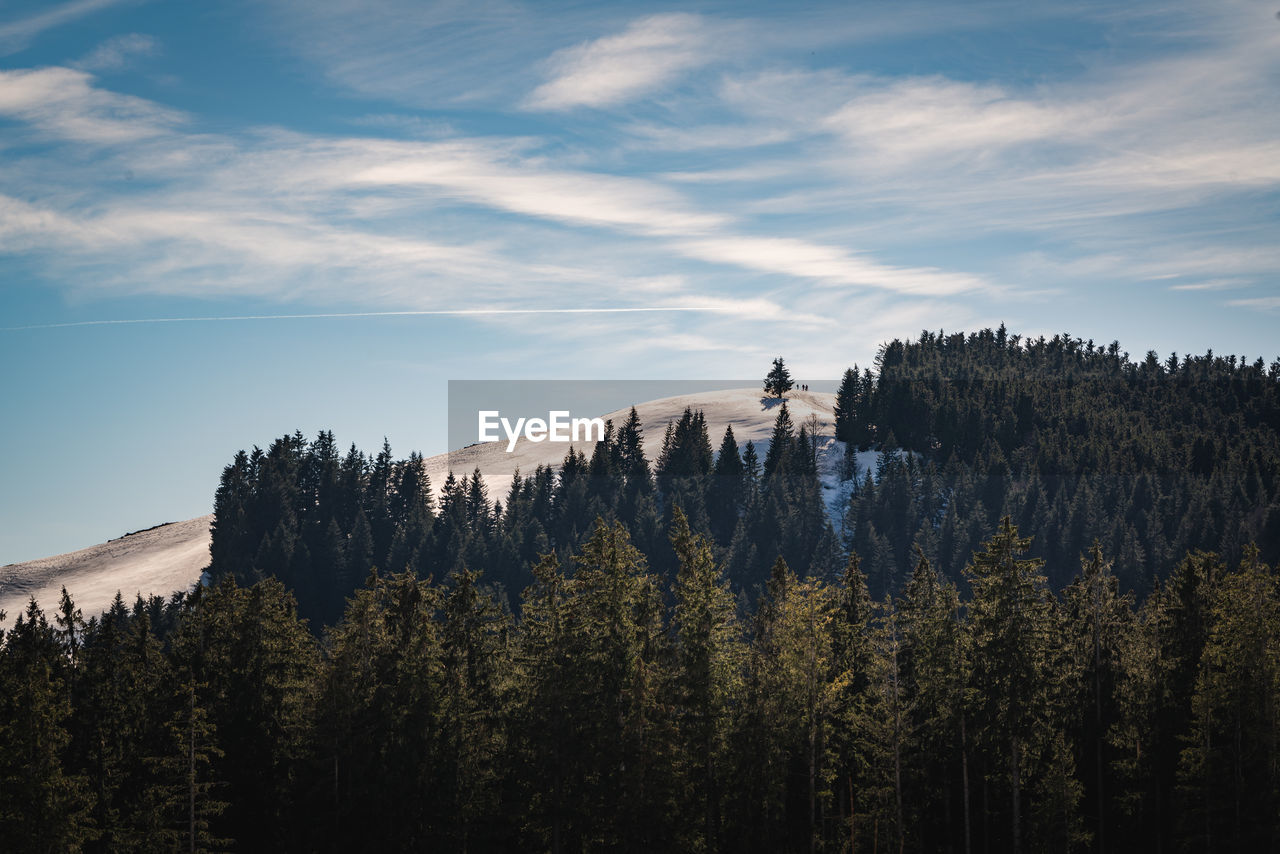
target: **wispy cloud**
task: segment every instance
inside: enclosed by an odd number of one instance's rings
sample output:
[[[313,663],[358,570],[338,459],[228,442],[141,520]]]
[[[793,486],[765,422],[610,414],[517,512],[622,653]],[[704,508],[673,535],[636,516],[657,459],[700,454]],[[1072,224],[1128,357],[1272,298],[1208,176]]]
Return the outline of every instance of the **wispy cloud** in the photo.
[[[1182,283],[1171,285],[1169,289],[1175,291],[1212,291],[1248,287],[1250,282],[1231,279],[1213,279],[1205,281]]]
[[[709,62],[715,55],[704,20],[699,16],[683,13],[669,13],[643,18],[633,22],[621,33],[601,38],[558,51],[547,62],[549,79],[532,92],[525,104],[532,109],[561,110],[579,107],[606,107],[626,101],[669,83],[682,73]]]
[[[33,39],[44,32],[98,11],[127,2],[136,2],[136,0],[72,0],[37,13],[12,21],[0,24],[0,54],[13,53],[22,49]]]
[[[0,71],[0,116],[18,120],[56,139],[95,144],[118,144],[158,136],[182,121],[182,114],[141,98],[115,93],[95,86],[92,75],[80,70],[58,67]]]
[[[998,86],[963,83],[935,77],[902,80],[870,85],[824,120],[825,126],[847,140],[855,156],[871,156],[881,165],[889,162],[912,168],[927,159],[935,169],[939,159],[961,154],[995,157],[1008,148],[1033,141],[1069,142],[1104,129],[1108,121],[1085,106],[1015,98]]]
[[[678,247],[687,256],[715,263],[736,265],[760,271],[816,280],[832,284],[877,288],[902,294],[943,295],[992,290],[992,285],[979,276],[927,268],[902,267],[881,263],[837,247],[790,238],[725,236],[679,242]]]
[[[20,125],[11,139],[46,143],[0,165],[0,236],[77,290],[239,296],[377,309],[440,310],[473,299],[513,310],[546,306],[717,305],[697,319],[697,336],[734,335],[733,327],[777,321],[799,331],[830,327],[880,294],[879,310],[907,319],[919,306],[975,319],[995,296],[1032,300],[1166,274],[1174,291],[1217,290],[1275,273],[1280,261],[1266,243],[1266,217],[1241,212],[1280,187],[1280,111],[1267,111],[1280,34],[1239,26],[1244,7],[1231,6],[1229,27],[1188,29],[1178,43],[1120,62],[1098,55],[1030,81],[1016,74],[903,74],[860,66],[860,51],[814,57],[810,50],[855,45],[870,32],[909,39],[912,28],[857,27],[834,14],[749,19],[578,7],[552,17],[504,0],[481,4],[326,1],[313,10],[282,0],[274,13],[297,24],[290,48],[311,57],[346,94],[378,94],[370,119],[325,134],[259,126],[207,131],[197,117],[111,90],[81,69],[45,68],[0,72],[0,115]],[[125,40],[107,42],[82,62],[106,71],[149,45]],[[397,110],[395,102],[450,107],[448,114]],[[994,14],[989,9],[956,25],[973,30]],[[626,320],[602,315],[597,324],[617,329]],[[950,26],[934,17],[926,31]]]
[[[89,71],[118,71],[129,65],[135,58],[152,55],[156,52],[157,46],[153,38],[144,34],[131,33],[113,37],[103,42],[82,59],[74,63],[75,67]]]
[[[350,165],[361,161],[367,164],[348,173],[345,181],[353,186],[410,187],[436,187],[475,202],[523,214],[585,225],[627,228],[651,234],[676,234],[713,229],[726,223],[724,215],[698,212],[673,192],[645,180],[550,168],[498,151],[476,140],[464,140],[428,145],[397,145],[365,141],[346,146],[340,157]]]
[[[574,234],[584,229],[620,235],[662,258],[691,259],[706,265],[828,286],[880,289],[906,295],[938,295],[993,289],[980,275],[885,263],[845,246],[804,239],[749,235],[739,214],[699,204],[661,181],[556,165],[532,140],[499,141],[461,137],[406,142],[360,137],[331,138],[277,132],[224,138],[185,131],[181,117],[150,103],[101,90],[85,72],[54,68],[0,75],[0,109],[55,141],[115,145],[113,168],[145,180],[145,191],[107,193],[86,210],[12,203],[0,212],[0,227],[35,247],[42,238],[63,253],[52,264],[94,263],[149,250],[121,274],[94,277],[99,287],[151,292],[246,293],[265,289],[282,297],[336,298],[346,283],[359,278],[364,300],[406,300],[415,308],[435,308],[464,292],[500,303],[527,303],[524,282],[560,282],[580,302],[647,300],[646,290],[599,291],[599,283],[667,275],[671,265],[646,259],[643,270],[600,272],[597,261],[573,259]],[[555,228],[564,250],[536,260],[510,241],[511,229],[499,228],[489,239],[463,238],[408,226],[408,217],[439,224],[439,212],[458,208],[468,217],[495,211],[531,221],[535,229]],[[778,307],[749,294],[722,298],[721,309],[749,315],[781,317]],[[700,287],[678,294],[684,304],[698,304],[709,291]]]
[[[34,253],[77,291],[215,296],[249,295],[451,312],[456,305],[485,305],[519,314],[554,304],[625,311],[659,302],[674,310],[812,327],[829,326],[831,317],[754,293],[726,292],[673,275],[682,259],[693,259],[713,270],[737,270],[825,287],[833,284],[914,294],[955,293],[987,287],[981,277],[880,263],[845,248],[804,240],[746,236],[738,215],[705,208],[659,181],[554,165],[529,141],[501,142],[460,137],[406,142],[362,137],[331,138],[270,131],[223,137],[188,131],[181,116],[150,103],[103,90],[84,72],[54,68],[0,75],[0,115],[10,115],[57,147],[92,145],[102,150],[96,169],[136,175],[141,187],[103,185],[62,198],[29,181],[39,160],[15,164],[6,176],[45,201],[40,204],[0,195],[0,232],[10,250]],[[463,236],[438,227],[459,217],[491,225]],[[529,224],[491,230],[493,211]]]
[[[577,20],[592,15],[553,15],[547,6],[534,8],[512,0],[276,0],[252,8],[265,30],[277,32],[280,43],[318,69],[325,79],[346,92],[421,107],[515,99],[525,95],[530,67],[548,54],[548,44],[583,38],[594,28]]]
[[[1280,296],[1266,297],[1232,300],[1227,303],[1229,306],[1267,311],[1273,311],[1280,310]]]

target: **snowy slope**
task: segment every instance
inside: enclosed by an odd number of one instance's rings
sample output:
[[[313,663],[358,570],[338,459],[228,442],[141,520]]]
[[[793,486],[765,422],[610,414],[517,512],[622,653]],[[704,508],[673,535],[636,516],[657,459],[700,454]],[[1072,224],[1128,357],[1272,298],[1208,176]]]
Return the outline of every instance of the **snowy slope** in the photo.
[[[60,600],[61,587],[65,585],[86,619],[107,610],[118,590],[130,606],[137,594],[170,596],[171,592],[193,588],[209,561],[210,525],[213,518],[209,515],[181,522],[166,524],[71,553],[0,567],[0,611],[8,612],[3,625],[9,628],[34,595],[50,622]]]
[[[24,608],[33,594],[51,620],[59,600],[61,587],[65,584],[86,619],[107,609],[118,589],[130,604],[138,593],[165,595],[195,586],[208,563],[211,515],[143,531],[79,551],[0,568],[0,610],[7,612],[7,627]],[[727,425],[732,424],[740,449],[751,440],[763,460],[780,402],[762,398],[759,388],[744,388],[677,396],[635,404],[643,426],[645,456],[652,462],[658,458],[667,422],[678,420],[686,407],[704,412],[713,446],[717,448]],[[435,491],[441,489],[451,464],[456,475],[467,476],[479,465],[493,499],[504,499],[515,468],[527,474],[542,463],[558,469],[570,445],[550,442],[532,443],[522,438],[510,454],[504,442],[480,444],[425,460]],[[802,391],[789,393],[786,401],[797,430],[815,416],[819,438],[818,462],[825,503],[838,529],[852,482],[839,480],[844,446],[834,438],[834,394]],[[627,408],[603,415],[618,427],[627,419]],[[858,454],[859,468],[874,465],[874,453]],[[581,448],[589,456],[593,447],[589,444]]]
[[[781,401],[763,397],[758,387],[690,394],[637,403],[635,407],[643,426],[643,450],[651,464],[659,457],[667,423],[679,420],[686,407],[704,412],[713,449],[718,447],[726,427],[731,424],[740,450],[750,441],[754,442],[759,456],[763,460]],[[516,469],[527,475],[540,463],[558,468],[570,447],[567,443],[530,442],[521,437],[512,451],[508,454],[505,441],[473,445],[457,451],[428,458],[425,462],[434,490],[439,492],[450,469],[458,477],[469,476],[476,467],[480,469],[492,498],[503,499],[510,485],[512,471]],[[844,446],[834,439],[834,395],[829,393],[794,391],[787,395],[786,401],[796,431],[816,415],[819,437],[819,468],[830,477],[837,477]],[[603,415],[618,428],[626,421],[628,407]],[[591,442],[579,447],[589,458],[594,447]]]

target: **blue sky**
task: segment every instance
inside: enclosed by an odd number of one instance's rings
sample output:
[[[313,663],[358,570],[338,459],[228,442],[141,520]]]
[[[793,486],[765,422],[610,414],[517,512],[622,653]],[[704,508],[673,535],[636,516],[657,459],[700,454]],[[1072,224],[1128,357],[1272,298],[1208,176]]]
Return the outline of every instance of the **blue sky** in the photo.
[[[312,0],[206,3],[77,0],[61,3],[0,2],[0,439],[0,564],[70,550],[140,527],[208,512],[220,469],[235,451],[292,430],[334,429],[342,443],[444,452],[447,379],[761,376],[780,352],[800,377],[832,377],[891,337],[1006,323],[1012,331],[1120,341],[1127,351],[1279,354],[1280,23],[1274,2],[1076,3],[589,4]]]

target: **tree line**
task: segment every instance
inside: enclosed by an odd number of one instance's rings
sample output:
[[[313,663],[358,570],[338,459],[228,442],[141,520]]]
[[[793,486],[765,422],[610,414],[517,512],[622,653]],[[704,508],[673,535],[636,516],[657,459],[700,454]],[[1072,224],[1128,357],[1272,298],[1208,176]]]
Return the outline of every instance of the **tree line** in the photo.
[[[873,600],[856,555],[835,579],[800,575],[776,558],[756,609],[742,610],[709,541],[676,509],[670,539],[678,567],[669,585],[654,572],[621,523],[601,520],[566,565],[550,552],[536,566],[517,619],[477,572],[465,568],[442,580],[373,572],[350,598],[341,619],[318,640],[297,613],[294,598],[276,578],[241,587],[232,576],[188,594],[124,603],[86,621],[66,594],[50,620],[33,601],[0,642],[0,834],[8,850],[404,850],[1001,851],[1271,850],[1280,843],[1280,575],[1251,549],[1232,568],[1210,553],[1191,552],[1140,606],[1120,589],[1111,562],[1096,544],[1081,560],[1077,576],[1056,596],[1012,521],[1005,518],[965,566],[966,596],[920,555],[900,595]]]
[[[807,573],[837,574],[844,550],[826,514],[817,469],[817,446],[812,424],[795,424],[783,400],[763,459],[750,441],[740,448],[730,425],[714,452],[703,412],[689,409],[667,426],[659,458],[651,464],[642,449],[643,426],[634,408],[620,427],[608,422],[604,439],[595,443],[590,455],[571,447],[559,469],[540,465],[531,473],[516,472],[504,498],[492,499],[480,471],[459,478],[450,472],[436,496],[420,454],[396,461],[388,444],[370,458],[353,446],[341,455],[331,432],[323,431],[310,443],[297,433],[278,439],[267,448],[238,453],[224,471],[216,496],[209,572],[214,581],[231,574],[243,585],[274,576],[296,592],[302,613],[317,627],[337,622],[347,599],[373,566],[443,577],[464,567],[481,568],[517,611],[520,591],[533,581],[532,571],[542,555],[554,551],[563,561],[590,536],[596,517],[619,520],[659,574],[670,579],[677,563],[668,536],[675,506],[680,506],[694,529],[710,538],[718,555],[729,563],[736,587],[752,595],[763,586],[774,558],[780,555]]]
[[[965,561],[1000,518],[1008,514],[1033,541],[1032,555],[1043,558],[1053,588],[1061,589],[1073,575],[1075,558],[1098,539],[1115,558],[1123,587],[1145,597],[1189,550],[1215,551],[1234,563],[1255,542],[1267,562],[1280,561],[1280,360],[1171,354],[1163,361],[1152,351],[1136,362],[1115,343],[1104,347],[1066,335],[1026,340],[1001,328],[968,334],[922,333],[917,341],[893,341],[881,347],[873,369],[846,370],[836,398],[836,434],[852,450],[880,449],[873,477],[860,476],[845,517],[846,545],[863,556],[876,594],[899,589],[911,571],[912,553],[918,545],[949,579],[960,581]]]
[[[443,576],[463,566],[482,567],[515,611],[540,555],[554,550],[563,560],[586,539],[597,516],[620,520],[660,576],[671,578],[676,560],[667,540],[676,505],[726,564],[736,593],[757,598],[779,553],[803,574],[835,576],[851,551],[862,556],[874,598],[899,592],[911,573],[917,547],[950,580],[964,587],[963,566],[1000,519],[1007,515],[1028,536],[1055,590],[1070,582],[1076,558],[1097,539],[1116,560],[1122,586],[1143,598],[1192,550],[1212,551],[1235,563],[1256,542],[1266,563],[1280,561],[1280,365],[1212,355],[1130,360],[1117,344],[1102,347],[1065,336],[1025,341],[1000,329],[968,334],[923,333],[917,342],[891,341],[880,349],[874,371],[848,369],[835,400],[835,433],[846,452],[847,501],[831,524],[819,476],[815,425],[794,423],[784,400],[762,401],[778,410],[768,446],[740,445],[730,426],[714,446],[703,413],[691,410],[667,426],[658,460],[647,460],[641,446],[645,428],[634,411],[589,449],[572,449],[561,465],[516,474],[505,496],[491,497],[481,475],[449,473],[437,496],[420,455],[397,461],[386,444],[376,455],[340,450],[327,430],[310,442],[297,433],[233,458],[217,491],[210,572],[215,580],[232,573],[242,585],[273,575],[296,592],[302,613],[317,626],[333,623],[370,566]]]
[[[691,409],[666,427],[659,458],[646,460],[636,410],[589,449],[515,477],[504,497],[491,497],[480,474],[447,477],[437,497],[420,454],[341,452],[327,430],[310,442],[297,433],[235,456],[219,481],[208,584],[168,600],[122,601],[87,621],[66,595],[50,619],[34,602],[0,640],[0,840],[16,850],[422,849],[475,850],[975,851],[1266,850],[1280,846],[1280,596],[1275,565],[1280,556],[1280,365],[1212,356],[1144,360],[1065,336],[1024,341],[1002,329],[885,344],[872,370],[846,371],[834,411],[850,497],[835,526],[825,505],[814,424],[796,423],[781,398],[768,445],[739,444],[730,427],[713,447],[704,414]]]

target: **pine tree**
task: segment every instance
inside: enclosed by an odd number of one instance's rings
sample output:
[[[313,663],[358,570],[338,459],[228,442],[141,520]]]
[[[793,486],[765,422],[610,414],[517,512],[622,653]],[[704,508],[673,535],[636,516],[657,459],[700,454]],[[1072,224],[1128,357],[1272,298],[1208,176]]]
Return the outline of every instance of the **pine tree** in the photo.
[[[832,622],[833,676],[829,689],[832,712],[831,743],[834,756],[829,775],[833,789],[835,808],[839,818],[832,840],[841,845],[847,840],[852,849],[857,849],[857,840],[870,812],[869,755],[866,734],[869,728],[867,704],[872,675],[873,640],[872,633],[873,605],[858,555],[851,552],[845,567]]]
[[[440,779],[442,766],[439,740],[443,683],[440,630],[435,615],[440,602],[438,589],[406,571],[383,579],[375,571],[350,600],[343,621],[330,633],[328,659],[318,681],[318,717],[311,739],[320,770],[314,810],[322,820],[304,839],[312,839],[310,847],[346,847],[395,850],[442,841],[439,825],[432,825],[437,803],[446,794]]]
[[[1217,554],[1195,551],[1186,556],[1160,590],[1155,617],[1156,696],[1151,744],[1152,821],[1148,828],[1163,841],[1170,844],[1180,835],[1199,836],[1204,829],[1203,812],[1186,803],[1187,790],[1178,788],[1180,756],[1196,719],[1192,699],[1205,661],[1203,654],[1212,624],[1213,594],[1225,573],[1225,567]]]
[[[781,556],[774,563],[763,599],[756,613],[745,678],[742,710],[733,739],[739,762],[734,778],[740,783],[733,807],[735,835],[728,841],[735,850],[789,850],[815,847],[820,842],[825,805],[830,801],[830,747],[827,736],[832,696],[828,686],[834,656],[832,622],[836,601],[833,589],[818,580],[799,581]]]
[[[688,802],[700,807],[701,821],[695,821],[692,835],[681,847],[718,851],[722,808],[720,803],[728,782],[724,756],[727,746],[730,717],[740,686],[743,648],[732,592],[713,556],[709,541],[693,533],[683,512],[676,507],[670,538],[680,564],[674,587],[675,603],[672,622],[677,644],[677,687],[682,716],[680,728]]]
[[[511,835],[502,831],[501,785],[502,781],[501,752],[506,738],[504,719],[511,684],[507,642],[511,626],[489,595],[477,588],[478,574],[465,569],[452,575],[451,587],[444,599],[444,623],[441,636],[442,673],[441,724],[443,739],[442,774],[445,797],[439,799],[435,821],[445,829],[446,845],[459,850],[498,846]]]
[[[785,400],[781,406],[777,415],[763,467],[763,475],[767,479],[775,475],[782,475],[789,472],[789,462],[795,448],[795,435],[793,423]]]
[[[602,838],[644,850],[669,844],[670,816],[674,815],[672,732],[667,712],[671,670],[659,589],[640,552],[632,545],[624,526],[597,521],[595,532],[575,557],[575,569],[569,606],[570,626],[569,647],[576,654],[583,693],[578,700],[583,710],[592,710],[596,720],[579,722],[583,746],[592,752],[583,758],[587,777],[601,782],[586,786],[584,806],[598,807],[585,815],[582,831],[593,825]]]
[[[66,684],[66,666],[62,645],[33,598],[7,634],[0,662],[0,840],[16,851],[52,851],[75,850],[94,837],[88,811],[91,802],[85,780],[65,765],[70,736],[67,726],[71,711]]]
[[[793,388],[793,382],[789,372],[781,358],[774,358],[772,368],[767,375],[764,382],[764,389],[765,393],[780,399]]]
[[[902,671],[902,634],[893,601],[887,597],[880,605],[871,636],[872,652],[861,738],[869,766],[866,790],[870,798],[873,824],[884,826],[884,832],[898,852],[905,850],[908,824],[904,802],[904,760],[908,760],[916,738],[911,725],[914,703]]]
[[[922,848],[940,849],[964,836],[968,816],[963,808],[958,820],[953,806],[957,786],[963,791],[967,782],[967,750],[963,702],[965,687],[968,680],[958,593],[953,585],[941,579],[921,550],[917,551],[917,565],[904,589],[896,610],[902,634],[902,680],[912,701],[911,728],[916,735],[908,754],[904,784],[911,807],[908,817]]]
[[[523,592],[519,641],[516,654],[518,698],[512,717],[513,734],[525,773],[520,781],[523,802],[526,806],[522,830],[526,839],[557,854],[571,847],[573,812],[577,736],[570,719],[576,713],[575,694],[579,687],[573,680],[572,664],[564,653],[568,642],[567,583],[554,553],[547,553],[533,569],[534,584]]]
[[[719,449],[707,497],[707,507],[712,536],[722,546],[728,546],[743,510],[749,485],[746,479],[744,466],[731,424],[726,430]]]
[[[533,647],[521,651],[526,673],[523,706],[540,710],[556,724],[555,733],[542,727],[524,736],[533,764],[547,770],[552,790],[531,800],[530,828],[536,840],[554,850],[583,848],[596,839],[600,845],[646,849],[670,847],[676,792],[673,721],[670,716],[671,673],[670,654],[657,583],[621,524],[597,521],[593,534],[574,558],[575,574],[568,582],[561,580],[554,563],[545,562],[537,573],[543,577],[524,607],[533,607]]]
[[[1090,784],[1087,794],[1094,826],[1097,851],[1106,852],[1108,845],[1107,827],[1111,824],[1109,795],[1106,783],[1112,760],[1108,747],[1111,729],[1117,721],[1117,685],[1120,678],[1120,659],[1133,623],[1132,596],[1120,594],[1117,580],[1111,570],[1112,562],[1104,560],[1100,543],[1095,540],[1087,558],[1082,561],[1079,578],[1064,591],[1067,622],[1074,635],[1076,657],[1083,665],[1088,701],[1078,695],[1072,700],[1086,710],[1082,716],[1082,737],[1087,749],[1083,753],[1085,768],[1092,766],[1092,773],[1084,777]]]
[[[195,599],[174,641],[176,668],[191,673],[195,684],[207,686],[197,702],[207,710],[209,723],[214,727],[225,755],[212,765],[215,778],[227,781],[228,809],[213,825],[215,836],[278,843],[291,832],[291,783],[300,768],[309,734],[318,652],[314,638],[297,616],[295,601],[278,580],[268,579],[248,588],[238,588],[229,577]]]
[[[1210,850],[1270,850],[1280,841],[1280,769],[1280,632],[1280,575],[1260,562],[1257,548],[1250,547],[1238,571],[1226,575],[1212,592],[1208,630],[1191,702],[1191,727],[1180,762],[1180,779],[1192,816],[1185,836]]]
[[[749,440],[743,453],[743,471],[749,485],[753,488],[761,477],[762,470],[758,455],[753,441]]]
[[[857,366],[844,371],[841,383],[837,391],[834,409],[835,429],[835,437],[854,448],[856,435],[855,430],[860,415],[861,381]]]
[[[154,778],[142,800],[165,823],[152,841],[174,850],[193,852],[209,852],[227,849],[232,840],[212,836],[212,822],[224,812],[228,804],[218,797],[219,785],[212,777],[212,765],[225,754],[216,746],[214,729],[198,700],[199,688],[188,673],[187,678],[175,685],[174,711],[164,727],[167,742],[161,752],[147,758]]]
[[[1030,545],[1030,540],[1019,537],[1009,517],[1004,517],[995,534],[975,556],[965,572],[974,594],[970,609],[973,638],[973,694],[975,718],[983,723],[982,737],[990,760],[1008,799],[1009,850],[1020,854],[1030,837],[1027,819],[1028,793],[1035,788],[1032,773],[1046,739],[1053,739],[1053,722],[1047,730],[1043,722],[1053,720],[1051,677],[1057,665],[1054,604],[1041,571],[1042,560],[1018,558]]]

